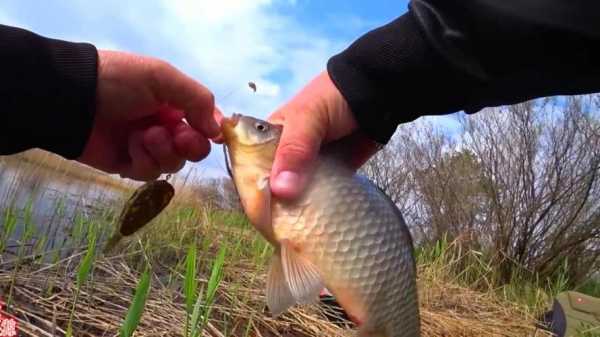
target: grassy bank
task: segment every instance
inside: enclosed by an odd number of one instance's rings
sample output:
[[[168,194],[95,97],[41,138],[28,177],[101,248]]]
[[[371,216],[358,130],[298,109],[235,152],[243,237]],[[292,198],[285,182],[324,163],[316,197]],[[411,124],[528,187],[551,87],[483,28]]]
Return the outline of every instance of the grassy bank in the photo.
[[[273,319],[266,313],[264,294],[266,267],[272,250],[249,225],[243,215],[187,203],[179,197],[138,240],[132,240],[118,249],[117,253],[105,256],[100,253],[102,245],[112,230],[112,221],[121,204],[115,203],[112,208],[92,217],[81,214],[77,217],[63,246],[49,252],[42,252],[34,242],[51,239],[27,231],[19,238],[11,241],[4,237],[2,243],[5,248],[0,263],[0,295],[7,305],[7,312],[16,316],[23,334],[39,336],[66,335],[70,325],[75,336],[115,335],[122,327],[137,286],[145,270],[149,270],[149,288],[145,309],[135,336],[182,336],[191,335],[190,324],[196,306],[196,320],[204,336],[350,336],[350,330],[341,328],[328,322],[318,306],[295,308],[281,318]],[[515,282],[509,286],[499,287],[494,284],[493,269],[478,252],[462,252],[458,243],[440,242],[433,247],[422,247],[417,250],[423,336],[526,336],[535,334],[534,318],[543,308],[548,296],[559,289],[554,285]],[[27,209],[4,208],[4,227],[11,222],[11,217],[25,217]],[[219,251],[225,254],[218,279],[211,278]],[[81,275],[90,257],[90,271]],[[207,294],[211,287],[216,291],[208,302]],[[194,258],[190,259],[190,247],[194,247]],[[190,302],[189,297],[201,299]],[[190,278],[191,267],[195,276]]]
[[[12,158],[10,165],[28,165],[27,175],[40,176],[48,168],[66,177],[106,186],[117,186],[123,197],[95,201],[94,212],[77,203],[71,213],[64,212],[64,198],[56,199],[50,220],[35,220],[41,198],[18,204],[9,199],[2,200],[0,212],[0,299],[5,315],[13,315],[18,321],[20,332],[32,336],[129,336],[135,329],[135,336],[352,336],[351,327],[342,328],[325,320],[324,308],[316,305],[295,308],[278,319],[271,318],[265,308],[264,292],[267,264],[273,251],[239,212],[216,209],[199,200],[193,189],[186,188],[186,178],[181,179],[172,204],[140,234],[106,255],[102,254],[103,245],[112,232],[115,219],[134,185],[123,183],[111,177],[48,159],[40,154],[23,162]],[[501,282],[492,254],[464,249],[458,241],[441,240],[435,244],[416,248],[423,337],[454,336],[546,336],[535,328],[535,319],[545,308],[550,297],[564,289],[567,283],[566,275],[560,275],[551,281],[537,279],[525,270],[515,273],[509,283]],[[590,280],[580,288],[591,295],[600,295],[600,285]],[[44,187],[41,183],[33,191]]]

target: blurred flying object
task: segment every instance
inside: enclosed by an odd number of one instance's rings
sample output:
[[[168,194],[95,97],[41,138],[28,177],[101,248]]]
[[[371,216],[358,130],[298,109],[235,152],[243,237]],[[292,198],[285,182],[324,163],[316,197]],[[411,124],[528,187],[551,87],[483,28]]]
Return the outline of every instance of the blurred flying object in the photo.
[[[248,86],[255,92],[256,92],[257,88],[255,83],[251,81],[252,82],[248,82]]]

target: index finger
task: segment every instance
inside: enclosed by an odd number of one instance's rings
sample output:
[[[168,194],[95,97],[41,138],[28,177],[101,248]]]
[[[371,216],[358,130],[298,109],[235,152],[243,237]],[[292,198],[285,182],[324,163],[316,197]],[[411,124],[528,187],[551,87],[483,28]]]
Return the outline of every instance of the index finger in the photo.
[[[168,104],[177,109],[183,110],[187,121],[193,128],[199,131],[205,136],[209,138],[218,136],[219,131],[219,127],[213,116],[215,108],[214,95],[205,87],[167,63],[160,61],[156,61],[156,64],[151,72],[151,87],[156,98],[160,101]]]

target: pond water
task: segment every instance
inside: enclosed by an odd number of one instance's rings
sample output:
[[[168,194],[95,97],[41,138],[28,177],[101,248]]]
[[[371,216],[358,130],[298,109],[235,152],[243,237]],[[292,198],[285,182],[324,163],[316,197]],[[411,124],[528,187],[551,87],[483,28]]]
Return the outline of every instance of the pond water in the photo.
[[[72,174],[23,160],[4,160],[0,159],[0,238],[5,241],[5,249],[3,253],[14,254],[21,245],[29,247],[28,251],[32,251],[37,244],[36,251],[48,251],[75,244],[75,242],[69,242],[74,230],[87,230],[81,225],[91,221],[104,221],[103,227],[110,227],[108,222],[115,210],[119,210],[129,192],[126,188],[121,188],[89,179],[83,179]],[[79,233],[78,241],[85,240],[85,233]],[[8,236],[7,232],[12,226],[14,228]],[[83,228],[76,229],[77,224]]]

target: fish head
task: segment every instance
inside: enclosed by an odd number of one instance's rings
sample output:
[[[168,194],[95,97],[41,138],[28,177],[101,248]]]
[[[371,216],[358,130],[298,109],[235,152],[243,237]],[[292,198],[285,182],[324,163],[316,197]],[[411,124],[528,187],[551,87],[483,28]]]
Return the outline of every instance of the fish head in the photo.
[[[271,123],[255,118],[234,113],[231,117],[223,119],[222,126],[222,132],[225,144],[228,149],[230,158],[234,167],[239,164],[246,165],[257,165],[270,170],[283,128],[281,125]]]

